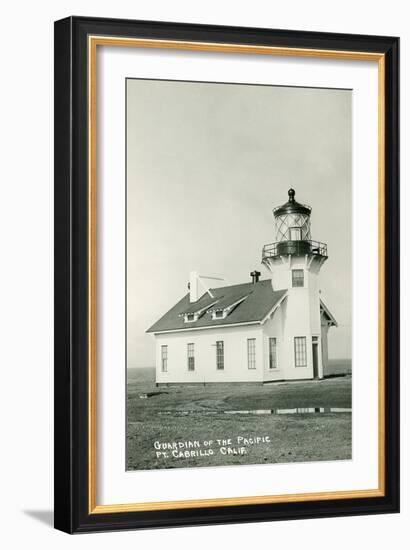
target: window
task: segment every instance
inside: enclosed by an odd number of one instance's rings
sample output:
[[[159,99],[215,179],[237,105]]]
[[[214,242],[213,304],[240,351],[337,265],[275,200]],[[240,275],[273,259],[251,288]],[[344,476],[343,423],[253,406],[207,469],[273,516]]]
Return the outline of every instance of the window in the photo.
[[[193,371],[195,370],[195,366],[194,347],[194,343],[188,343],[187,346],[187,357],[188,367],[188,371]]]
[[[277,345],[276,338],[271,337],[273,338],[269,338],[269,369],[276,369],[277,367]]]
[[[301,240],[301,228],[299,227],[292,227],[289,229],[290,233],[290,240],[294,241],[297,240]]]
[[[256,369],[256,341],[255,337],[247,340],[247,347],[248,365],[248,369]]]
[[[223,310],[219,310],[214,312],[214,317],[215,319],[219,318],[223,318],[224,316],[224,312]]]
[[[184,321],[185,323],[190,322],[194,322],[198,320],[199,316],[199,312],[194,312],[190,313],[185,313],[184,316]]]
[[[294,340],[295,363],[295,367],[307,367],[306,341],[306,337],[295,337]]]
[[[168,346],[166,345],[162,345],[161,348],[161,371],[163,372],[167,372],[168,358]]]
[[[216,360],[217,370],[224,370],[224,342],[222,341],[217,341],[216,344]]]
[[[292,287],[303,287],[304,285],[304,273],[303,269],[295,269],[293,270],[292,271]]]

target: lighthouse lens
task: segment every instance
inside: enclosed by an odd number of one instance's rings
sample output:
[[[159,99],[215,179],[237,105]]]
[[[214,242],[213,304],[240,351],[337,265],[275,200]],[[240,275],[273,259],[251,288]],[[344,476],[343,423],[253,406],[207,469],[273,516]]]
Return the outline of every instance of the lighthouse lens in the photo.
[[[276,241],[297,240],[311,240],[310,229],[310,218],[308,215],[300,214],[287,214],[282,216],[278,216],[276,219]]]

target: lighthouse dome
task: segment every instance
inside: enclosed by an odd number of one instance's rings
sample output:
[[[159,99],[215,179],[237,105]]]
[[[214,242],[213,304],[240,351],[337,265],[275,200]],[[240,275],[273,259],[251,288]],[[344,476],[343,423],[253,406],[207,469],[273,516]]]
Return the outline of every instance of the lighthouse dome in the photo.
[[[310,216],[311,211],[311,207],[300,203],[295,200],[295,190],[291,188],[288,191],[288,201],[284,204],[275,208],[274,208],[273,212],[275,217],[276,217],[288,214],[302,214]]]

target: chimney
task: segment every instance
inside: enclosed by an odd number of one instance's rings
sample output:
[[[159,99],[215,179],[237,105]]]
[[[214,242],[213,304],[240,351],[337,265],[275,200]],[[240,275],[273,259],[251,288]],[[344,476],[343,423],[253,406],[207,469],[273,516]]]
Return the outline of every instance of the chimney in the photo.
[[[257,284],[255,283],[259,282],[259,278],[261,275],[261,273],[260,272],[255,270],[256,271],[251,272],[250,275],[252,278],[252,284]]]
[[[189,288],[189,299],[190,303],[192,303],[198,301],[199,297],[199,277],[197,272],[195,271],[191,271],[189,277],[188,290]]]

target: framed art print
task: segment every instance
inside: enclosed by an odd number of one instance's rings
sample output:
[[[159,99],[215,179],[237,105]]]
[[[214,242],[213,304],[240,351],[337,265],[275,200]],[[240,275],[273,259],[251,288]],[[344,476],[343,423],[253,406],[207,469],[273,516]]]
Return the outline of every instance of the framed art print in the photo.
[[[109,530],[398,512],[399,503],[399,313],[398,38],[71,17],[55,23],[55,527],[69,533]]]

